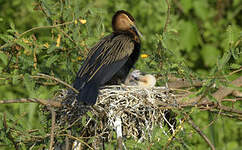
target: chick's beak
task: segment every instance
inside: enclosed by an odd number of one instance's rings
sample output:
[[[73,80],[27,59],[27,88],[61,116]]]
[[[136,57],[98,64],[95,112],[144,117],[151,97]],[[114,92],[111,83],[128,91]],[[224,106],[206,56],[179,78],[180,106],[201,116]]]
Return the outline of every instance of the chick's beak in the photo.
[[[139,37],[143,37],[143,36],[139,31],[135,25],[132,25],[131,28]]]

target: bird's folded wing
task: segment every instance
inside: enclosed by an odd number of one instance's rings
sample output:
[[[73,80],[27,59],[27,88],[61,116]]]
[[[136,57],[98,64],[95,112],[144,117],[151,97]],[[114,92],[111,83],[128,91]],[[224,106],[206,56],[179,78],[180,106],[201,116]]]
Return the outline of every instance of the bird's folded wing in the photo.
[[[82,78],[85,74],[85,77],[88,77],[87,82],[91,80],[98,72],[101,69],[105,66],[114,64],[115,62],[120,61],[123,59],[128,60],[124,58],[126,58],[132,54],[134,48],[134,44],[130,37],[129,36],[120,34],[122,35],[117,35],[115,36],[111,35],[104,38],[93,47],[90,51],[87,57],[87,58],[77,74],[77,78]],[[120,66],[116,66],[120,68],[122,67]]]

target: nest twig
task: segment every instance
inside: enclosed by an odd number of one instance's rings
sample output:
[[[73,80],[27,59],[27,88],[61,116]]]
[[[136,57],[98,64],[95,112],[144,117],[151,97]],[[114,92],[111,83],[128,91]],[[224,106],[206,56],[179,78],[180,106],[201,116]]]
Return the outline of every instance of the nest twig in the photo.
[[[75,94],[70,96],[67,91],[63,90],[61,94],[56,98],[62,101],[63,107],[56,110],[57,116],[57,122],[59,125],[68,124],[69,126],[74,123],[81,123],[82,117],[85,116],[88,111],[93,114],[93,119],[89,117],[88,121],[82,131],[82,135],[81,133],[80,136],[99,137],[108,140],[112,138],[111,131],[117,131],[118,129],[116,124],[117,120],[121,120],[122,130],[121,136],[128,138],[132,137],[133,138],[140,141],[145,140],[151,136],[152,129],[156,126],[158,126],[164,129],[164,125],[168,125],[171,133],[174,131],[174,125],[175,121],[170,119],[166,113],[170,113],[166,109],[162,109],[156,104],[164,103],[168,103],[175,106],[177,97],[172,91],[164,87],[160,87],[146,88],[130,86],[122,86],[107,86],[101,89],[97,102],[94,106],[88,106],[80,104],[75,98]],[[99,124],[93,120],[99,120]],[[167,135],[166,131],[163,132]]]

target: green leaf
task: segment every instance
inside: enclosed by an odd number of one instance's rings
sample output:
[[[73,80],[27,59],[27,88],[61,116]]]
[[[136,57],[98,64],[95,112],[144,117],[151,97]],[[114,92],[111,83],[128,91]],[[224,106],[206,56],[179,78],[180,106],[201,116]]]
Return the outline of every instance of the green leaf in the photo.
[[[226,52],[226,54],[225,52],[222,58],[222,59],[219,60],[218,66],[220,70],[221,70],[230,59],[231,57],[231,53],[230,52]]]
[[[207,19],[212,15],[214,14],[211,10],[207,1],[205,0],[200,1],[202,0],[200,0],[196,0],[198,1],[194,1],[193,4],[195,10],[195,14],[203,20],[205,21]]]
[[[184,13],[188,14],[189,11],[192,7],[192,0],[181,0],[180,2],[183,9]]]
[[[17,85],[19,82],[19,77],[20,79],[19,75],[13,75],[12,77],[12,81],[13,85]]]
[[[185,51],[189,52],[191,51],[193,47],[197,46],[199,44],[200,36],[198,32],[198,30],[197,25],[190,22],[184,22],[186,21],[182,22],[181,23],[180,40],[181,48],[187,50]]]
[[[82,121],[82,125],[85,126],[87,122],[86,120],[86,116],[82,116],[82,120],[80,121]]]
[[[210,44],[206,45],[202,48],[201,54],[205,65],[209,67],[211,67],[215,65],[220,54],[220,52],[217,48],[212,45],[208,45]]]
[[[11,35],[0,34],[0,38],[5,42],[6,42],[10,41],[14,39],[15,38]]]
[[[242,67],[241,65],[233,63],[233,64],[230,65],[230,68],[233,69],[238,69]]]
[[[92,112],[88,111],[87,114],[90,118],[93,118],[93,116]]]
[[[0,58],[5,66],[8,64],[8,56],[2,52],[0,52]]]
[[[227,29],[228,39],[228,43],[230,47],[232,47],[230,46],[234,43],[234,39],[233,36],[234,38],[233,34],[233,30],[231,25],[229,25]]]
[[[56,55],[54,56],[49,58],[46,63],[46,66],[49,67],[60,57]]]
[[[52,46],[47,50],[48,55],[49,54],[55,50],[57,48],[55,44],[50,45]]]
[[[239,48],[233,48],[235,49],[231,49],[231,51],[232,55],[235,60],[239,58],[241,57],[239,57],[240,53],[239,55],[240,51]]]
[[[35,92],[34,89],[35,83],[31,78],[29,74],[25,74],[24,77],[24,84],[30,96],[30,97],[34,97],[35,96]]]

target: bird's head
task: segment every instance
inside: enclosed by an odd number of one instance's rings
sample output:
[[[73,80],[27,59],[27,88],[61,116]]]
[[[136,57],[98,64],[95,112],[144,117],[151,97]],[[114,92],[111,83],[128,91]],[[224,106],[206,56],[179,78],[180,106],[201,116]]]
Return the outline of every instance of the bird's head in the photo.
[[[138,39],[140,37],[142,37],[142,35],[137,28],[135,24],[135,19],[127,12],[123,10],[120,10],[116,12],[112,19],[112,23],[113,31],[119,32],[120,31],[128,31],[132,33],[136,38],[137,35]]]

